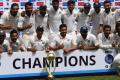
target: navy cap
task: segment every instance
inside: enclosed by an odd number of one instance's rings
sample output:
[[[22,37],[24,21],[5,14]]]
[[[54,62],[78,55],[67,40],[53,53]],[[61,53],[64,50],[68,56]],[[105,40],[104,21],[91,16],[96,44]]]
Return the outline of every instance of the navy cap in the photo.
[[[80,28],[80,32],[83,33],[87,33],[88,32],[88,28],[85,26],[84,26]]]
[[[2,30],[0,30],[0,36],[5,36],[5,32]]]
[[[101,5],[101,4],[96,2],[96,3],[93,4],[94,7],[99,7],[100,9]]]
[[[89,3],[84,3],[84,8],[91,8],[91,4]]]

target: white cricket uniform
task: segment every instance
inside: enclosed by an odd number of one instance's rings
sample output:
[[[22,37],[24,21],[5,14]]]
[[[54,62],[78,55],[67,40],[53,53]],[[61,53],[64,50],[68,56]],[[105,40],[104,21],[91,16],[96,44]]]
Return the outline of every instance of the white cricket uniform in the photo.
[[[17,52],[21,50],[18,49],[21,47],[26,51],[26,49],[24,45],[23,40],[20,38],[17,39],[16,42],[12,42],[10,38],[8,38],[9,44],[9,48],[12,48],[13,52]]]
[[[32,27],[29,29],[27,29],[23,31],[23,36],[24,34],[31,35],[35,33],[35,15],[33,13],[29,18],[26,14],[24,17],[20,17],[19,20],[18,27],[22,27],[26,25],[30,25],[31,23]]]
[[[116,15],[117,21],[120,21],[120,9],[116,9],[115,13]]]
[[[117,52],[120,53],[120,47],[117,46],[120,45],[120,34],[119,36],[117,32],[115,35],[115,40],[117,45],[115,45],[119,48],[117,48]]]
[[[68,34],[69,33],[76,31],[78,30],[76,30],[77,24],[75,20],[77,16],[77,14],[76,14],[74,9],[72,14],[71,14],[68,9],[66,10],[65,11],[65,12],[62,16],[63,23],[67,25]]]
[[[2,45],[0,45],[0,48],[4,49],[3,50],[3,52],[7,52],[8,50],[9,44],[8,40],[5,39]]]
[[[19,20],[18,27],[22,27],[26,25],[30,25],[31,23],[32,27],[23,31],[22,34],[24,41],[25,46],[28,47],[28,42],[29,44],[30,39],[35,33],[35,15],[33,13],[29,18],[26,14],[24,17],[20,17]]]
[[[11,15],[9,10],[5,12],[4,12],[0,19],[0,24],[6,25],[10,25],[13,29],[17,29],[18,25],[18,23],[20,14],[19,11],[16,17],[15,15],[15,17]],[[9,38],[9,34],[11,30],[5,30],[7,38],[8,36]]]
[[[99,24],[108,25],[112,26],[111,27],[112,32],[114,32],[117,19],[116,17],[116,13],[115,13],[111,11],[110,12],[108,15],[105,11],[103,11],[100,16],[100,20]]]
[[[86,26],[88,25],[89,27],[89,19],[88,21],[89,18],[87,17],[90,17],[83,12],[81,13],[82,12],[78,12],[76,19],[77,23],[77,31],[79,32],[81,27]],[[89,28],[88,27],[88,29],[89,29]]]
[[[86,39],[83,39],[82,35],[80,33],[78,34],[77,35],[77,40],[76,40],[78,47],[79,45],[92,46],[97,46],[98,44],[98,40],[97,42],[96,36],[90,33],[88,33]]]
[[[120,47],[118,47],[117,50],[118,54],[114,57],[114,63],[117,65],[115,66],[120,66]],[[115,34],[115,39],[117,43],[117,47],[120,43],[120,36],[117,34]]]
[[[59,8],[56,12],[53,8],[52,6],[51,8],[47,10],[48,14],[48,22],[50,30],[50,33],[58,33],[59,31],[59,27],[62,22],[61,23],[62,10]]]
[[[112,48],[112,43],[115,42],[114,35],[112,32],[107,39],[104,34],[105,33],[99,33],[97,37],[98,39],[100,48],[104,49],[108,49]]]
[[[98,30],[100,25],[99,24],[100,20],[100,16],[103,10],[101,9],[99,13],[97,14],[94,9],[91,9],[91,10],[88,15],[90,16],[89,19],[91,21],[92,29],[91,28],[91,33],[97,36],[97,30]]]
[[[114,61],[112,62],[117,66],[115,67],[120,66],[120,54],[118,54],[114,57]]]
[[[50,46],[54,47],[62,44],[64,45],[64,48],[69,48],[73,46],[71,45],[76,45],[76,42],[74,38],[68,34],[67,33],[65,38],[61,38],[63,37],[59,34],[60,35],[55,36],[53,40],[50,44]]]
[[[47,48],[49,43],[48,42],[47,36],[46,38],[43,34],[42,37],[39,41],[38,37],[37,39],[37,35],[34,35],[33,38],[32,40],[31,38],[28,48],[35,48],[39,51],[45,50],[45,48]]]
[[[48,15],[47,13],[44,17],[40,15],[40,12],[37,12],[35,15],[35,28],[36,30],[38,26],[45,28],[44,29],[44,33],[47,37],[49,35],[48,22],[47,24],[48,19]]]

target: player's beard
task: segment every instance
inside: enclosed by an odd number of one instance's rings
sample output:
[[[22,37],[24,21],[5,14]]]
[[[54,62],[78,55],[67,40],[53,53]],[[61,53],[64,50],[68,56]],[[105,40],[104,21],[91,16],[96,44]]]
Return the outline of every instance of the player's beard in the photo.
[[[105,11],[107,13],[111,12],[110,11],[110,8],[106,8]]]
[[[17,17],[17,11],[13,11],[15,12],[11,12],[11,15],[15,17],[16,15]]]
[[[66,32],[62,32],[60,33],[63,38],[65,38],[66,34]]]
[[[100,9],[96,9],[95,12],[98,14],[100,11]]]
[[[29,16],[31,16],[32,12],[32,10],[28,10],[30,11],[26,11],[26,14]]]

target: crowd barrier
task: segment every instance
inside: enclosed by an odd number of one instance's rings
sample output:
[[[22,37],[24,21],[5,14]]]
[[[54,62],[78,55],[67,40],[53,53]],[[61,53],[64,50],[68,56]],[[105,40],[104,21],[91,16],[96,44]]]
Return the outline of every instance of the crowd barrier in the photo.
[[[54,60],[51,64],[50,66],[52,67],[51,69],[52,71],[52,68],[55,68],[55,72],[52,73],[55,75],[66,75],[73,74],[94,73],[109,72],[113,72],[115,69],[113,65],[112,67],[113,60],[116,53],[114,49],[106,50],[99,49],[97,50],[86,51],[80,50],[76,50],[72,52],[68,53],[65,53],[61,50],[56,51],[55,54],[56,58]],[[15,52],[11,55],[9,55],[6,53],[2,53],[0,56],[0,78],[6,78],[23,77],[40,76],[40,77],[45,76],[47,75],[46,66],[49,67],[47,64],[46,59],[47,53],[44,51],[39,51],[35,53],[29,52]]]

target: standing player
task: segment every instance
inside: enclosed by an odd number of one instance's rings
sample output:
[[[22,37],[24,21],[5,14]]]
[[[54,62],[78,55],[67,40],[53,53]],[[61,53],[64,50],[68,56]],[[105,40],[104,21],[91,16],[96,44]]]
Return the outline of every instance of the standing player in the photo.
[[[113,14],[112,10],[111,12],[111,5],[112,5],[110,1],[109,0],[105,0],[103,4],[104,4],[104,10],[101,15],[100,18],[100,23],[99,21],[100,27],[101,32],[104,25],[110,25],[111,27],[112,32],[114,32],[117,19],[116,16],[116,14]]]
[[[51,8],[47,10],[48,14],[48,23],[50,31],[51,36],[50,34],[51,39],[55,36],[53,35],[57,35],[55,34],[59,32],[59,25],[61,24],[61,20],[62,12],[61,8],[59,8],[59,0],[52,0],[52,7]]]
[[[3,14],[0,19],[0,29],[7,31],[6,32],[6,37],[9,37],[10,30],[13,29],[17,29],[18,25],[19,17],[20,15],[18,11],[19,9],[19,5],[17,3],[13,3],[11,6],[10,10],[3,13]]]
[[[89,22],[90,23],[88,19],[90,18],[88,18],[89,16],[88,15],[90,11],[91,7],[90,3],[86,3],[85,2],[84,7],[82,12],[78,12],[78,14],[76,18],[77,24],[77,30],[79,33],[80,28],[84,26],[89,26]]]
[[[67,5],[67,9],[63,15],[62,16],[62,23],[66,24],[67,26],[68,33],[73,33],[73,35],[76,31],[76,21],[75,20],[77,15],[74,10],[75,6],[75,1],[71,0],[68,0]]]
[[[89,19],[91,22],[92,27],[91,32],[93,34],[97,36],[97,35],[99,32],[99,26],[100,28],[99,24],[100,20],[100,16],[102,12],[101,5],[101,4],[96,2],[93,4],[93,8],[95,8],[91,10],[89,14]]]
[[[25,2],[25,12],[24,16],[21,16],[19,20],[18,27],[20,28],[18,28],[21,32],[22,30],[23,35],[24,43],[27,48],[29,40],[31,37],[32,37],[35,32],[35,14],[31,13],[33,12],[33,4],[31,2],[27,2],[26,4]]]
[[[47,37],[49,34],[48,21],[48,14],[46,13],[47,9],[47,6],[45,5],[43,5],[39,7],[39,11],[35,14],[35,28],[37,29],[38,26],[43,26],[44,30],[44,33]]]

